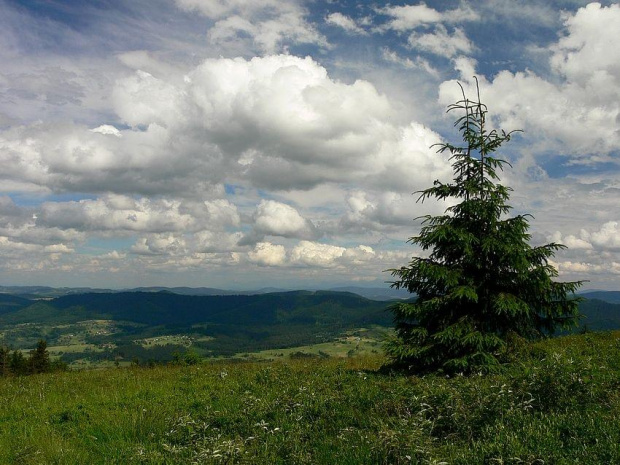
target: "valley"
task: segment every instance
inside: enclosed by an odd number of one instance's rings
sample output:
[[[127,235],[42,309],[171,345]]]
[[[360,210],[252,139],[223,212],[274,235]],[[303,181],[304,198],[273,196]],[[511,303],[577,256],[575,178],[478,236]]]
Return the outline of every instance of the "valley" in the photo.
[[[167,363],[185,354],[212,360],[232,359],[237,360],[268,361],[284,358],[312,358],[347,357],[381,353],[382,342],[392,334],[389,301],[368,299],[352,292],[334,291],[293,291],[235,295],[222,291],[223,295],[204,295],[206,287],[196,290],[197,295],[192,295],[190,288],[182,288],[182,294],[158,288],[147,291],[108,292],[104,290],[79,294],[77,290],[45,288],[12,288],[13,294],[0,294],[0,344],[27,352],[42,338],[46,340],[51,359],[61,360],[74,369],[99,368],[140,364]],[[584,317],[576,331],[620,329],[620,306],[616,292],[596,292],[579,304]]]

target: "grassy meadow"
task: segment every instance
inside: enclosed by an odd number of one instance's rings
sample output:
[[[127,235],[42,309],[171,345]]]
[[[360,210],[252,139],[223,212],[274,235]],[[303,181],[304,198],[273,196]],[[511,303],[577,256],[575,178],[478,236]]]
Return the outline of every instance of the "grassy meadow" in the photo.
[[[521,347],[503,374],[450,378],[439,376],[416,377],[379,371],[383,360],[379,353],[346,358],[324,357],[283,359],[269,362],[211,362],[188,366],[165,366],[76,371],[0,379],[0,463],[31,464],[137,463],[158,464],[219,463],[278,464],[595,464],[620,463],[620,332],[607,332],[563,337]]]

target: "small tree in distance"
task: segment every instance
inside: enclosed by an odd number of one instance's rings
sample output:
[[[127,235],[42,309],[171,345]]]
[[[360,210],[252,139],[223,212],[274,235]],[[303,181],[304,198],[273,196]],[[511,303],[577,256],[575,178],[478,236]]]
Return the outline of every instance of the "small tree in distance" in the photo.
[[[479,88],[476,100],[468,100],[462,87],[463,99],[448,107],[448,112],[457,111],[463,113],[455,122],[465,144],[457,146],[448,143],[439,145],[438,153],[449,153],[454,177],[451,183],[434,182],[433,186],[421,192],[418,201],[456,199],[460,202],[446,209],[444,215],[423,217],[423,226],[418,236],[410,238],[409,242],[431,253],[428,257],[414,257],[407,266],[389,270],[396,279],[391,286],[417,294],[415,303],[399,303],[392,307],[397,335],[386,347],[394,366],[418,373],[440,371],[451,373],[495,370],[499,365],[498,356],[505,347],[507,338],[512,334],[527,338],[537,337],[577,324],[579,299],[573,295],[582,282],[554,282],[559,273],[548,261],[563,245],[552,243],[537,247],[529,246],[528,215],[506,217],[511,208],[508,204],[510,188],[500,184],[497,172],[509,163],[493,156],[502,144],[509,141],[513,133],[486,129],[487,107],[480,101]]]

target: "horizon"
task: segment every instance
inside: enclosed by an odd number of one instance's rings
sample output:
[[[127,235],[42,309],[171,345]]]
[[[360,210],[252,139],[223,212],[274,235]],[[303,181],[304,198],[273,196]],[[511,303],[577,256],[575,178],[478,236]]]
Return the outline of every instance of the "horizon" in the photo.
[[[459,81],[471,96],[476,75],[494,127],[520,131],[499,154],[513,165],[502,174],[501,183],[511,188],[512,215],[530,214],[531,245],[559,242],[568,246],[553,258],[561,281],[589,280],[584,290],[617,289],[620,269],[620,91],[620,5],[616,2],[536,0],[524,5],[506,0],[424,2],[400,0],[381,6],[344,0],[267,0],[247,3],[240,0],[113,0],[106,2],[0,0],[0,132],[0,158],[5,168],[0,176],[0,281],[25,285],[121,289],[140,287],[207,287],[235,290],[266,288],[315,289],[344,286],[385,287],[391,276],[385,270],[406,265],[412,256],[426,253],[405,242],[420,231],[420,216],[442,214],[447,204],[417,203],[413,193],[452,176],[449,161],[430,146],[459,139],[445,107],[460,98]]]
[[[125,291],[133,291],[139,289],[159,288],[166,289],[175,289],[179,288],[192,289],[207,289],[236,292],[245,292],[262,291],[273,288],[275,292],[314,291],[337,291],[346,288],[365,290],[380,290],[398,293],[402,293],[409,292],[404,289],[395,290],[388,286],[368,286],[352,284],[337,284],[330,287],[325,286],[319,287],[306,287],[284,288],[273,286],[266,286],[259,288],[225,288],[206,286],[167,286],[151,285],[131,287],[103,287],[81,286],[51,286],[40,284],[16,285],[18,284],[0,284],[0,289],[5,288],[20,288],[37,287],[55,289],[73,289],[77,290],[82,289],[102,290]],[[608,289],[584,287],[578,290],[576,294],[581,294],[591,292],[620,292],[620,288]]]

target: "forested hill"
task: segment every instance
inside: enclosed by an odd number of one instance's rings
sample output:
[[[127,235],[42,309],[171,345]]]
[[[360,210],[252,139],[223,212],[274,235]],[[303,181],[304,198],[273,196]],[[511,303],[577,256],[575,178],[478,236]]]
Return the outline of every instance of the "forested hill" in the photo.
[[[367,299],[353,293],[324,291],[294,291],[256,295],[206,296],[181,295],[167,292],[92,293],[64,296],[51,300],[34,302],[5,295],[0,300],[0,324],[73,322],[96,319],[125,321],[149,325],[184,326],[205,322],[227,325],[277,325],[288,324],[354,326],[373,324],[390,325],[392,316],[385,310],[388,304]]]
[[[580,294],[583,297],[590,300],[595,299],[603,301],[610,303],[620,304],[620,291],[587,291]]]
[[[165,291],[157,292],[128,292],[71,294],[48,300],[33,300],[7,294],[0,294],[0,325],[10,325],[26,323],[50,324],[73,323],[86,320],[107,320],[124,321],[153,326],[163,325],[184,327],[199,323],[209,323],[232,326],[313,325],[325,326],[352,327],[374,324],[392,326],[392,315],[386,309],[391,303],[383,301],[374,301],[353,293],[330,291],[300,291],[280,292],[252,295],[227,295],[209,296],[183,295]],[[590,293],[580,305],[582,315],[581,325],[593,330],[620,329],[620,303],[615,302],[618,293],[608,292]]]
[[[45,338],[52,353],[67,363],[102,363],[120,358],[125,361],[133,359],[166,361],[171,359],[174,352],[186,350],[185,342],[191,341],[191,348],[202,356],[236,356],[243,353],[334,343],[353,333],[378,341],[385,337],[384,328],[393,328],[392,315],[388,310],[391,302],[370,300],[353,293],[328,291],[298,291],[248,295],[192,296],[163,292],[130,292],[73,294],[55,298],[31,299],[0,293],[0,344],[16,349],[31,350],[40,338]],[[584,316],[580,325],[590,330],[620,329],[620,305],[590,298],[579,305]],[[362,329],[374,333],[358,333]],[[354,343],[344,351],[357,347]]]

